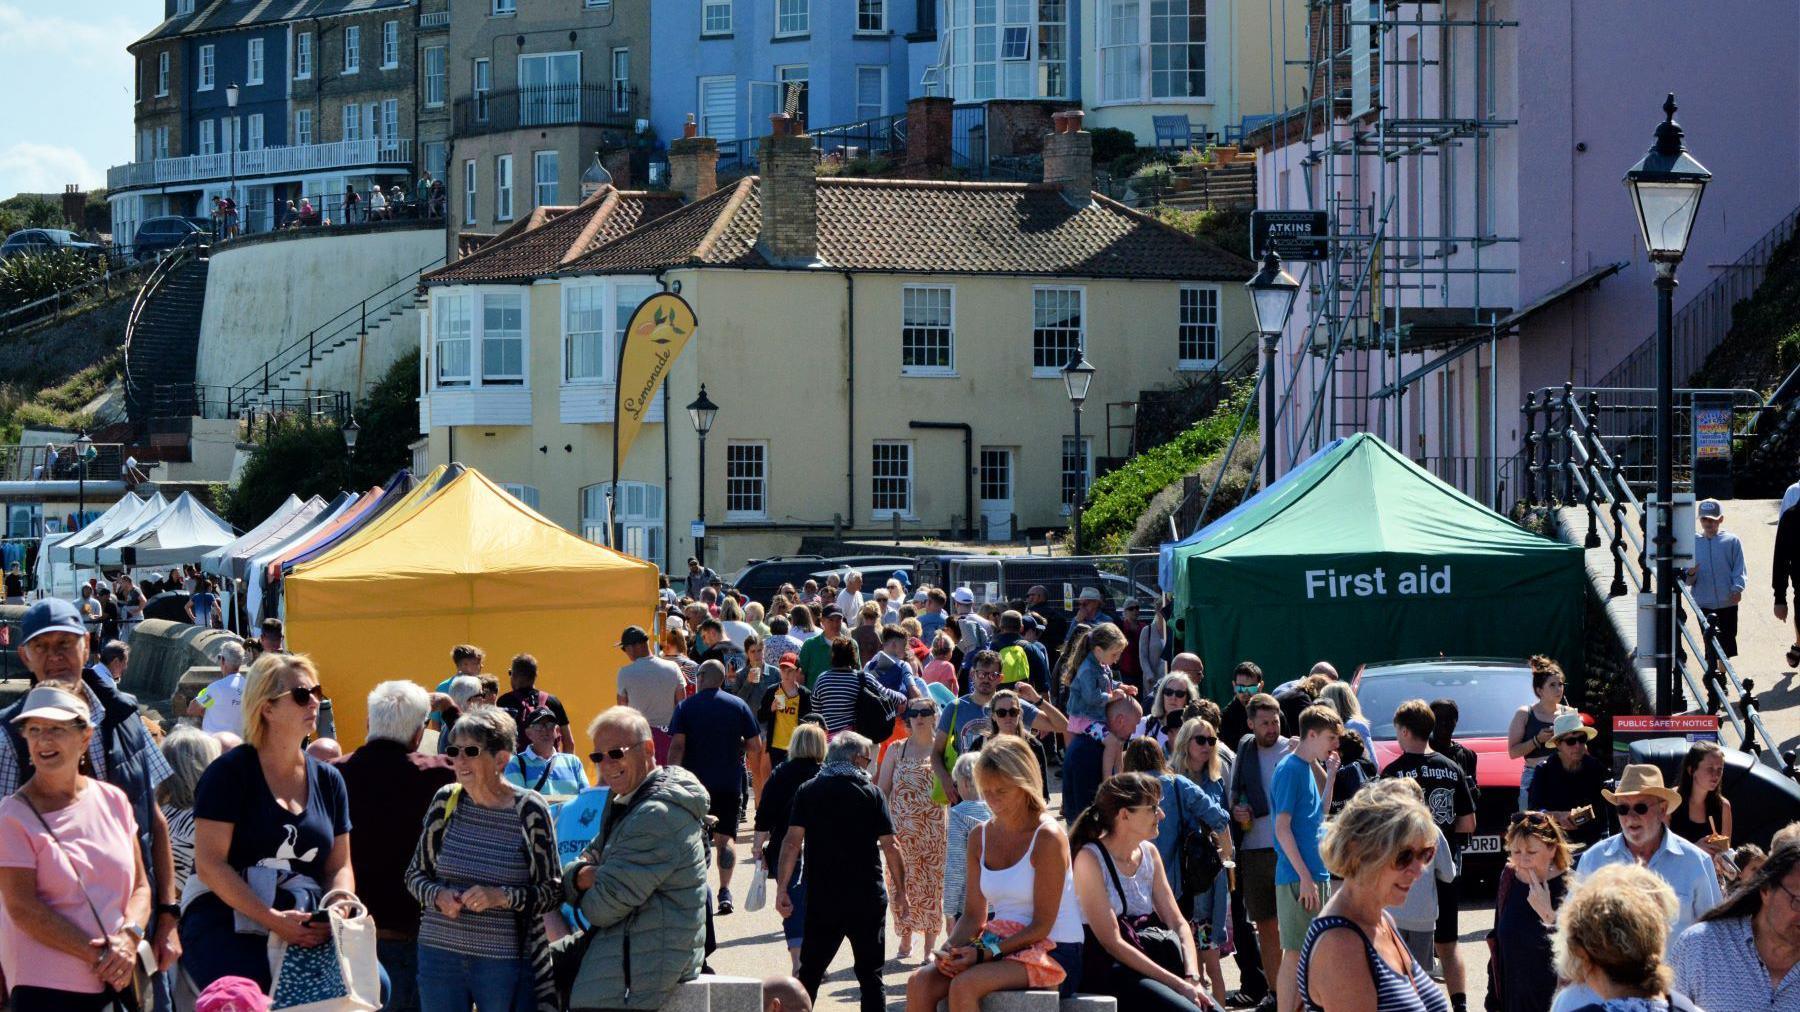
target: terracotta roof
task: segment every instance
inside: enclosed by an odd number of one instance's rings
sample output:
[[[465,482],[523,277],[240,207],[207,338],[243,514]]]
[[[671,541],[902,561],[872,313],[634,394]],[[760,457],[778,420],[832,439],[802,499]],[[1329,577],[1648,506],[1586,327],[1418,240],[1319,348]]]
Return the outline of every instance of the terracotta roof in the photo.
[[[596,247],[623,237],[636,227],[676,209],[681,204],[679,194],[641,191],[620,191],[607,186],[577,207],[540,207],[481,245],[479,250],[421,278],[421,284],[436,285],[487,283],[526,283],[553,272]]]
[[[1150,278],[1242,281],[1254,274],[1253,264],[1097,194],[1084,208],[1069,204],[1057,187],[1040,184],[825,178],[818,180],[819,257],[824,268],[897,273],[995,273],[1103,278]],[[761,220],[760,180],[754,175],[574,260],[558,274],[645,273],[678,266],[771,267],[757,245]]]

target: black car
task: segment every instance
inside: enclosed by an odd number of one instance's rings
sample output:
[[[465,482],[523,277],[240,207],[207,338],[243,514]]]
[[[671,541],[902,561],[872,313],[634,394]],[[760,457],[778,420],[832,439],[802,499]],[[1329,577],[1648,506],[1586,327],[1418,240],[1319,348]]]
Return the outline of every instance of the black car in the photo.
[[[72,232],[64,229],[23,229],[13,233],[0,246],[0,259],[8,259],[15,256],[46,254],[57,251],[67,251],[79,254],[91,261],[99,259],[104,253],[104,247],[98,244],[82,241]]]
[[[813,571],[830,568],[831,560],[819,555],[793,555],[751,560],[735,574],[728,578],[727,582],[741,591],[752,600],[768,605],[783,583],[792,582],[798,587]]]
[[[148,219],[140,224],[133,239],[132,256],[139,261],[149,259],[187,243],[199,241],[212,233],[212,224],[209,219],[178,216],[163,216]]]

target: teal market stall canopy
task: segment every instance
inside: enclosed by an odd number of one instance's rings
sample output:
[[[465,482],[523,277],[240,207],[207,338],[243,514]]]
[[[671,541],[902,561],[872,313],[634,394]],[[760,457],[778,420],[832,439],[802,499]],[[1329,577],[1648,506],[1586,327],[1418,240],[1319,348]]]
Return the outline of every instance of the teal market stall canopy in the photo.
[[[1372,435],[1360,434],[1329,444],[1258,495],[1183,541],[1163,545],[1160,562],[1163,586],[1173,588],[1176,632],[1186,648],[1204,659],[1208,694],[1222,701],[1229,696],[1230,670],[1243,659],[1259,663],[1270,686],[1302,676],[1319,660],[1331,661],[1346,677],[1363,663],[1438,656],[1520,658],[1542,653],[1558,659],[1573,678],[1580,679],[1586,589],[1581,549],[1532,534],[1436,478]]]

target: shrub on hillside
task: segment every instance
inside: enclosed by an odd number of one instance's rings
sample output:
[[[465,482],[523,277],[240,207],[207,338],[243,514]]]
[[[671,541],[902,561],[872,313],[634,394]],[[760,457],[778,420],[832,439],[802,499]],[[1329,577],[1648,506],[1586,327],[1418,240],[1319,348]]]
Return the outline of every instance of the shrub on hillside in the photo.
[[[1189,211],[1171,207],[1161,207],[1155,211],[1159,220],[1181,231],[1226,250],[1246,259],[1250,259],[1249,232],[1249,211],[1245,209],[1220,209]]]
[[[1137,149],[1137,141],[1135,135],[1130,131],[1118,128],[1100,127],[1091,130],[1093,157],[1095,165],[1107,165],[1124,156],[1134,154]]]
[[[103,267],[71,251],[59,250],[43,254],[12,256],[0,262],[0,313],[90,281],[100,276]]]
[[[1251,388],[1247,381],[1233,385],[1230,392],[1211,413],[1168,442],[1138,453],[1118,468],[1092,483],[1082,515],[1083,542],[1094,545],[1123,543],[1153,500],[1162,489],[1201,468],[1209,457],[1223,450],[1236,430]]]

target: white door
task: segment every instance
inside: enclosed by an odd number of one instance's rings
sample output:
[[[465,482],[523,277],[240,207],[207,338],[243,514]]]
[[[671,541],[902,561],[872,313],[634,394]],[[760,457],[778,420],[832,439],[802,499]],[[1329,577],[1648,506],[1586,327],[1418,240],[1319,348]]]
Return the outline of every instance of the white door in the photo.
[[[1009,448],[983,447],[980,452],[978,480],[982,527],[988,540],[1011,540],[1014,508],[1013,479],[1014,451]]]

